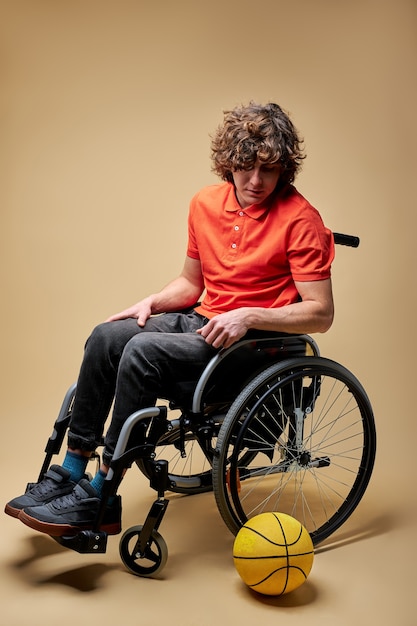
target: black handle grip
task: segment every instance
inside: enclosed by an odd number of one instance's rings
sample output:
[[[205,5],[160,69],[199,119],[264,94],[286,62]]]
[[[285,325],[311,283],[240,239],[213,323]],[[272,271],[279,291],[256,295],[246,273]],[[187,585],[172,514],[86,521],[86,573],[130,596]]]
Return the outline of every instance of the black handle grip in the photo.
[[[337,244],[351,247],[356,248],[359,246],[360,241],[359,237],[340,233],[333,233],[334,240],[335,244]]]

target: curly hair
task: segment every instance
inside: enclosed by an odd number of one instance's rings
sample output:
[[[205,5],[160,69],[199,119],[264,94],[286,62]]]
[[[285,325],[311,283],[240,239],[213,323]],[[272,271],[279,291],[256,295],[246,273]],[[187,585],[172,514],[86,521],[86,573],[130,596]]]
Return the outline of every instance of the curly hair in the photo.
[[[261,105],[251,102],[246,106],[239,106],[229,111],[225,111],[223,125],[219,126],[212,138],[211,153],[213,164],[212,169],[220,178],[229,182],[233,182],[233,171],[248,170],[253,168],[257,159],[263,163],[274,164],[279,163],[281,167],[280,183],[291,183],[300,169],[302,161],[305,157],[302,148],[302,141],[289,117],[277,104],[271,103]]]

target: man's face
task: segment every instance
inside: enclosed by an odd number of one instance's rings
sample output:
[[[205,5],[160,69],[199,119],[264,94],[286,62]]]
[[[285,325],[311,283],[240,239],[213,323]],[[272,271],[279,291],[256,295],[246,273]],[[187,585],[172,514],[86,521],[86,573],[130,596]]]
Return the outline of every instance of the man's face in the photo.
[[[280,164],[268,164],[257,161],[251,170],[239,170],[232,173],[235,186],[237,199],[243,209],[251,205],[263,202],[275,189],[279,179],[280,173]]]

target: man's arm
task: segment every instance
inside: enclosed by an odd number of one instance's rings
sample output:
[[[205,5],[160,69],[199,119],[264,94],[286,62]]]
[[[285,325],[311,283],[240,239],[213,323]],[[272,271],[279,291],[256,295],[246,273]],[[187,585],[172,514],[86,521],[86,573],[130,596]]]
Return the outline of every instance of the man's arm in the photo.
[[[179,310],[191,306],[197,302],[201,295],[204,288],[204,283],[202,274],[200,261],[187,256],[181,274],[167,285],[158,293],[152,294],[128,308],[112,316],[105,321],[109,322],[122,319],[131,318],[136,318],[139,326],[144,326],[147,320],[152,314],[156,314]]]
[[[326,332],[332,324],[334,312],[331,279],[321,281],[297,282],[295,284],[302,301],[296,303],[273,309],[258,307],[244,307],[218,315],[210,320],[199,332],[209,344],[216,348],[221,347],[228,347],[244,336],[249,329],[300,334],[309,333]]]

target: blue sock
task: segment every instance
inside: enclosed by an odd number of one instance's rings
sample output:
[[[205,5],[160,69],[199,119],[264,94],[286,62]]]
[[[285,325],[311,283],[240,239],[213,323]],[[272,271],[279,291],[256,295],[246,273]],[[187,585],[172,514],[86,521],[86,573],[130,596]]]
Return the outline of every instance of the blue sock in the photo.
[[[88,461],[88,457],[74,453],[68,450],[63,462],[62,466],[70,472],[70,479],[77,483],[83,478],[87,465]]]
[[[101,470],[100,469],[93,479],[90,484],[97,492],[99,497],[101,498],[103,485],[106,478],[107,474],[105,473]]]

